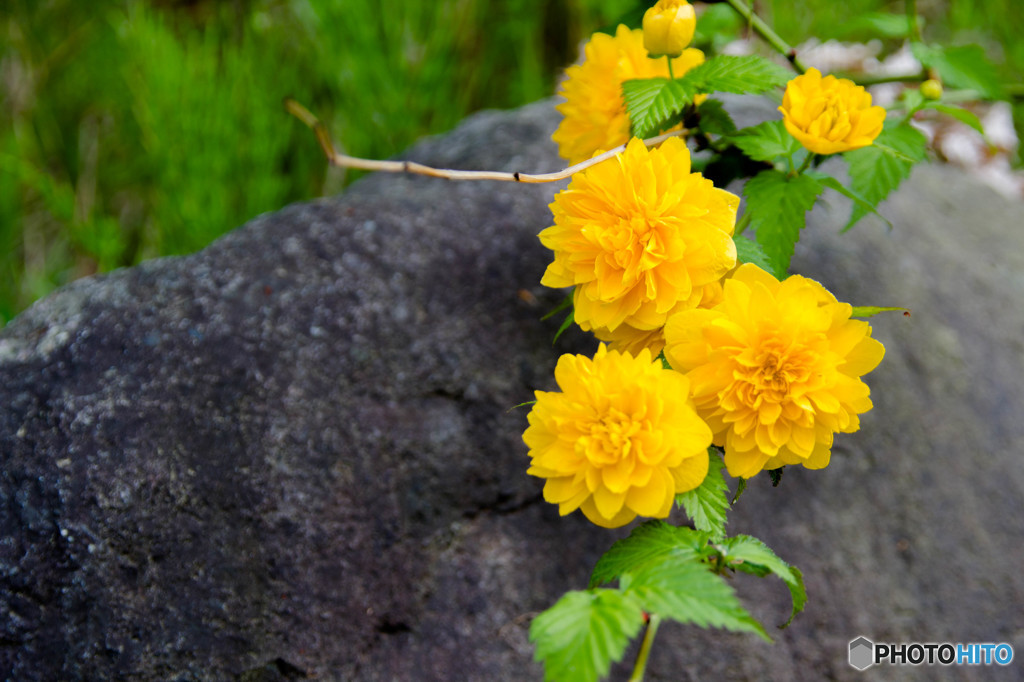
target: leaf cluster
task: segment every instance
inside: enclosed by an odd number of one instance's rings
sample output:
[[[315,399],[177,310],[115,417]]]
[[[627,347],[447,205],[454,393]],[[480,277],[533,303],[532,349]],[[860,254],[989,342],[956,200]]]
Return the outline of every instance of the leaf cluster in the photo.
[[[759,539],[744,535],[726,539],[724,530],[728,508],[728,490],[722,475],[723,462],[714,450],[709,450],[710,470],[703,486],[676,499],[694,521],[696,528],[679,527],[660,521],[649,521],[636,527],[629,537],[615,543],[595,565],[588,589],[566,593],[554,606],[534,618],[529,638],[536,643],[536,659],[544,662],[546,680],[597,680],[608,672],[612,663],[620,660],[631,640],[641,631],[646,620],[655,617],[693,625],[751,633],[770,641],[767,631],[743,606],[725,577],[738,571],[758,576],[777,575],[790,590],[793,606],[789,619],[779,627],[785,627],[803,609],[806,599],[801,573],[781,559]],[[607,586],[617,580],[618,588]]]
[[[914,165],[926,158],[926,137],[907,122],[916,111],[930,108],[981,130],[977,117],[967,110],[941,101],[927,101],[914,89],[904,101],[906,117],[889,116],[884,129],[872,145],[841,154],[849,174],[846,182],[818,167],[824,159],[806,150],[786,129],[781,120],[770,120],[748,128],[738,129],[721,100],[707,97],[715,93],[758,94],[784,86],[793,75],[782,67],[759,56],[715,56],[680,77],[629,80],[622,84],[623,95],[635,135],[645,137],[667,130],[682,120],[698,151],[710,151],[710,159],[703,162],[703,172],[720,187],[735,179],[747,179],[742,192],[745,203],[735,239],[740,262],[752,262],[780,278],[785,277],[808,213],[829,189],[848,198],[853,204],[844,232],[870,213],[888,223],[878,212],[878,205],[909,176]],[[993,68],[974,45],[953,48],[915,43],[915,55],[951,84],[971,89],[987,98],[1002,94]],[[749,228],[752,235],[742,235]]]

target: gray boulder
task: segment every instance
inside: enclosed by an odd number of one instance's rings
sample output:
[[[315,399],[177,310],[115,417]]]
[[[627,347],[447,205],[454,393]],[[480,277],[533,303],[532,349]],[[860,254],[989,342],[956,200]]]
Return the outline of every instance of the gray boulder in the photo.
[[[596,558],[619,536],[573,516],[562,519],[540,497],[541,482],[525,475],[524,410],[508,409],[552,384],[551,372],[559,352],[590,352],[594,342],[573,332],[551,347],[558,320],[539,320],[561,297],[537,284],[548,259],[535,234],[548,223],[552,187],[376,175],[363,178],[344,195],[263,215],[194,256],[161,260],[72,284],[16,318],[0,335],[0,672],[10,679],[479,680],[541,679],[527,637],[530,619],[568,589],[583,588]],[[922,167],[884,209],[896,229],[868,223],[839,238],[845,206],[816,211],[793,265],[853,303],[907,305],[914,316],[881,316],[873,323],[889,354],[870,379],[876,404],[860,433],[840,438],[829,469],[787,471],[778,490],[757,478],[737,505],[729,532],[755,534],[803,570],[810,598],[807,610],[769,646],[746,636],[668,624],[659,634],[647,679],[886,679],[926,672],[929,677],[988,679],[990,668],[853,670],[847,663],[847,644],[861,634],[877,642],[928,641],[1024,642],[1021,514],[1024,358],[1021,350],[1024,237],[1012,227],[1021,209],[948,168]],[[544,171],[562,167],[548,138],[557,121],[550,101],[516,111],[476,115],[451,134],[416,146],[407,158],[448,167]],[[785,621],[789,595],[780,583],[741,576],[734,584],[755,614],[767,623]]]

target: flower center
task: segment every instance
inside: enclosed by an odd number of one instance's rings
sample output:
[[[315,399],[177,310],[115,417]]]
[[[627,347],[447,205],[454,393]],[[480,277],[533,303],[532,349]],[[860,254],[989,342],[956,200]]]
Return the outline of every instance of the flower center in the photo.
[[[782,397],[787,393],[794,374],[792,370],[776,352],[768,352],[759,371],[755,375],[753,383],[762,394],[766,393]]]
[[[800,344],[787,344],[778,339],[773,339],[764,343],[744,360],[741,360],[741,369],[734,375],[741,385],[737,386],[738,392],[746,404],[756,409],[766,402],[778,404],[784,402],[790,397],[791,389],[794,385],[807,382],[815,362],[816,354]]]
[[[616,464],[631,453],[632,445],[632,437],[640,431],[642,425],[630,416],[614,408],[598,420],[592,421],[589,426],[589,434],[579,439],[576,447],[582,449],[582,453],[592,465],[601,466]]]
[[[620,218],[614,228],[604,230],[599,239],[600,244],[605,253],[604,259],[609,267],[622,273],[622,282],[629,286],[634,285],[641,277],[643,273],[654,268],[665,259],[665,249],[662,238],[657,227],[657,218],[649,215],[644,211]]]
[[[828,97],[824,110],[818,119],[813,125],[818,125],[818,131],[813,131],[820,136],[832,140],[841,140],[851,131],[849,105],[838,93],[831,93]]]

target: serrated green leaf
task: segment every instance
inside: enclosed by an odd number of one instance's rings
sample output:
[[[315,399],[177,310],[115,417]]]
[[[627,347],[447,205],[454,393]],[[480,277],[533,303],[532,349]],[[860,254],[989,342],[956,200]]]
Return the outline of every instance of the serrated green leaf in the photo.
[[[933,109],[950,116],[969,126],[981,134],[985,134],[984,128],[979,118],[972,112],[965,109],[944,104],[937,102],[928,102],[925,106],[925,108]]]
[[[732,506],[736,504],[743,493],[746,489],[748,484],[748,479],[740,477],[737,483],[737,489],[735,494],[731,501]]]
[[[545,680],[552,681],[578,680],[582,682],[595,681],[609,672],[611,663],[620,660],[631,639],[638,633],[643,624],[643,611],[636,598],[617,590],[602,589],[568,592],[553,606],[536,617],[531,624],[529,638],[536,645],[535,660],[544,662]]]
[[[749,157],[757,161],[772,162],[781,157],[787,158],[801,150],[802,146],[786,129],[784,123],[780,120],[766,121],[758,125],[740,130],[731,137],[731,141]]]
[[[852,310],[851,317],[860,318],[869,318],[882,312],[901,312],[906,316],[910,316],[911,312],[909,309],[902,307],[888,307],[866,306],[854,306]]]
[[[884,129],[873,145],[843,153],[849,167],[850,187],[868,203],[877,206],[910,175],[913,165],[925,157],[926,137],[909,125],[891,124]],[[842,231],[847,231],[869,212],[858,204],[854,204],[850,218]]]
[[[671,127],[670,119],[680,114],[685,106],[694,100],[694,92],[686,87],[678,80],[662,78],[633,79],[622,82],[622,90],[630,120],[632,134],[643,139],[656,134],[664,127]]]
[[[713,448],[708,449],[709,464],[708,472],[703,482],[696,489],[676,495],[676,503],[683,507],[698,531],[708,532],[712,540],[724,537],[729,508],[728,491],[722,472],[724,464]]]
[[[771,261],[758,244],[750,238],[742,236],[734,237],[737,253],[737,258],[739,263],[752,263],[765,270],[774,274],[778,277],[783,275],[784,271]]]
[[[703,627],[718,627],[734,631],[755,633],[767,640],[772,641],[761,625],[743,608],[732,589],[721,576],[711,572],[708,566],[695,560],[681,561],[673,557],[665,557],[659,560],[648,563],[638,570],[630,573],[626,593],[635,596],[644,611],[684,623],[690,623]]]
[[[746,183],[743,192],[746,202],[746,210],[750,215],[750,227],[754,229],[756,240],[772,263],[776,264],[779,270],[772,273],[780,278],[784,276],[791,260],[800,231],[805,226],[805,214],[811,208],[822,189],[822,185],[814,178],[806,174],[790,177],[776,170],[767,170],[760,173]]]
[[[884,221],[891,230],[892,227],[891,222],[877,211],[877,207],[856,192],[845,186],[835,178],[824,173],[816,171],[807,172],[826,187],[835,191],[852,200],[855,204],[860,206],[863,210],[874,214]]]
[[[636,527],[628,537],[618,541],[599,559],[593,571],[590,581],[590,586],[595,587],[612,581],[651,562],[667,557],[674,557],[678,560],[700,559],[702,549],[707,546],[709,534],[682,527],[677,527],[658,520],[650,520]]]
[[[917,162],[925,160],[926,156],[926,145],[927,141],[924,135],[914,127],[892,120],[884,127],[882,132],[875,141],[875,145],[880,145],[891,153],[898,153],[902,159]]]
[[[719,546],[723,553],[723,561],[732,568],[763,577],[769,573],[774,574],[784,581],[790,591],[792,600],[792,611],[790,617],[781,627],[787,627],[796,615],[803,610],[807,600],[806,592],[800,571],[782,560],[763,542],[751,536],[740,535],[722,542]]]
[[[936,70],[944,85],[977,91],[982,97],[989,99],[999,99],[1004,97],[1003,89],[995,66],[988,58],[983,48],[979,45],[947,46],[912,43],[912,54],[925,66]]]
[[[788,70],[762,57],[756,56],[743,56],[719,55],[711,58],[687,72],[679,81],[690,90],[697,93],[725,92],[739,94],[759,94],[786,84],[794,75]]]
[[[736,132],[737,128],[731,116],[724,108],[723,104],[720,100],[708,98],[698,108],[698,112],[701,130],[706,134],[730,135]]]

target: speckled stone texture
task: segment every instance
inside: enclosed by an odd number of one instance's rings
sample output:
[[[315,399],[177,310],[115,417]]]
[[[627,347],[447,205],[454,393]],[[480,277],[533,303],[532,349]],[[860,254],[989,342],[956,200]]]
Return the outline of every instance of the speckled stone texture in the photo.
[[[551,382],[558,352],[593,350],[594,342],[573,333],[551,347],[558,320],[539,320],[561,297],[538,286],[547,258],[535,235],[550,222],[547,206],[556,187],[368,175],[340,198],[299,205],[255,219],[205,250],[74,283],[31,308],[0,333],[0,677],[9,679],[268,680],[528,680],[542,677],[526,638],[531,616],[569,589],[583,587],[595,559],[619,536],[541,502],[541,482],[525,475],[524,410],[508,410]],[[847,643],[861,634],[875,641],[1006,641],[1024,653],[1024,446],[1024,233],[1018,228],[1022,205],[1001,198],[951,168],[923,167],[883,209],[895,229],[867,221],[840,238],[846,205],[815,212],[793,266],[856,304],[905,305],[914,313],[875,318],[876,335],[889,348],[885,362],[869,378],[876,406],[859,434],[840,437],[829,469],[787,471],[778,490],[756,478],[731,517],[730,532],[755,534],[804,571],[810,599],[807,610],[770,645],[745,636],[667,624],[658,635],[649,680],[1019,679],[1019,662],[1007,669],[873,669],[861,674],[846,665]],[[516,111],[476,115],[446,137],[424,141],[406,157],[443,166],[535,171],[561,168],[549,136],[558,121],[549,101]],[[734,584],[757,616],[770,624],[786,620],[789,595],[779,581],[739,576]]]

